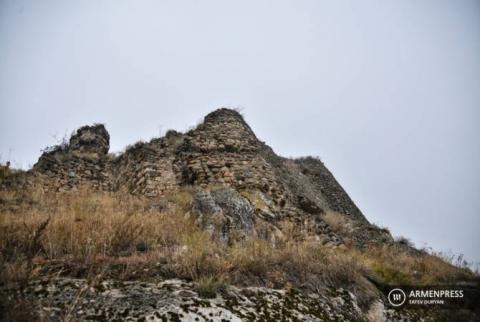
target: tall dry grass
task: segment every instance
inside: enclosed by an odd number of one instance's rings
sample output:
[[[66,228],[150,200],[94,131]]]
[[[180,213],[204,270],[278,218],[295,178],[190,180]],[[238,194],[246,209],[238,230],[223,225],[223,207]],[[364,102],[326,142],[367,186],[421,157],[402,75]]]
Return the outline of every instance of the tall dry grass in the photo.
[[[280,224],[285,236],[283,241],[273,244],[268,241],[256,238],[225,243],[216,240],[200,229],[185,215],[190,208],[192,197],[189,189],[166,197],[160,204],[127,194],[82,191],[62,194],[44,194],[40,192],[0,192],[0,259],[4,283],[17,279],[14,275],[27,270],[24,263],[28,257],[33,265],[33,272],[39,274],[50,267],[66,270],[64,266],[98,265],[109,275],[118,278],[150,278],[177,277],[196,281],[200,289],[210,296],[209,289],[219,289],[226,282],[242,285],[265,285],[271,287],[299,287],[314,291],[327,288],[346,288],[358,295],[366,307],[370,301],[378,295],[374,287],[365,277],[373,275],[387,283],[394,284],[425,284],[446,283],[471,276],[470,272],[455,267],[434,256],[426,254],[413,255],[394,245],[373,245],[365,250],[326,247],[314,242],[298,241],[296,228],[290,223]],[[340,222],[337,229],[342,229]]]
[[[111,256],[132,253],[138,248],[145,250],[178,243],[179,239],[178,232],[187,231],[189,223],[184,220],[174,213],[160,213],[149,210],[145,200],[127,195],[112,195],[104,193],[91,193],[83,191],[75,194],[51,195],[36,199],[41,206],[35,206],[21,205],[21,210],[2,212],[0,216],[0,227],[2,234],[0,241],[0,248],[4,254],[21,254],[27,248],[32,237],[32,233],[39,224],[50,218],[49,222],[41,239],[41,248],[38,254],[48,259],[57,259],[67,256],[77,259],[94,257],[98,255]]]

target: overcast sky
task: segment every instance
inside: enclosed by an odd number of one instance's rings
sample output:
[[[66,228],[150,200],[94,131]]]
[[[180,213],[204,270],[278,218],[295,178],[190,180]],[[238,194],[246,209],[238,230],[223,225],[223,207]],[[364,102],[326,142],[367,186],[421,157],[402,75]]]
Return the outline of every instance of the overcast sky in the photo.
[[[26,168],[34,164],[42,148],[55,143],[81,125],[97,122],[105,123],[111,135],[111,151],[118,151],[140,139],[147,140],[171,128],[182,131],[195,124],[208,112],[222,106],[242,108],[244,116],[260,139],[267,142],[279,154],[285,156],[317,155],[321,158],[371,221],[390,228],[393,234],[410,237],[419,247],[426,243],[438,250],[465,253],[469,260],[480,261],[480,15],[480,2],[475,0],[319,1],[226,1],[112,1],[26,1],[0,0],[0,161],[12,160],[15,166]]]

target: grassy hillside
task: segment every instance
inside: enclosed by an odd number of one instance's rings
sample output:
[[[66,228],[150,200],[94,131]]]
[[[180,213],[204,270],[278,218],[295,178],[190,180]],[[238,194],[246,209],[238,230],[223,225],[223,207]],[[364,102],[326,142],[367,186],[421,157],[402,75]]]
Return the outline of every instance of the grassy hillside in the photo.
[[[378,289],[379,285],[407,284],[412,285],[451,284],[461,280],[473,280],[477,276],[467,269],[456,267],[435,256],[419,251],[415,252],[401,243],[390,245],[373,243],[364,249],[358,249],[347,243],[339,247],[326,246],[313,239],[300,238],[294,225],[286,221],[281,223],[282,238],[274,241],[254,237],[233,239],[226,244],[198,227],[189,215],[192,199],[192,190],[186,189],[156,202],[127,194],[82,191],[59,194],[44,194],[39,191],[13,191],[0,193],[0,258],[2,287],[19,285],[39,276],[62,276],[107,278],[148,281],[174,277],[194,282],[200,294],[210,298],[227,285],[250,286],[256,285],[277,288],[294,288],[309,292],[314,292],[331,288],[344,288],[356,295],[362,308],[367,308],[373,300],[382,296]],[[333,229],[344,230],[349,226],[342,215],[330,212],[323,216]]]

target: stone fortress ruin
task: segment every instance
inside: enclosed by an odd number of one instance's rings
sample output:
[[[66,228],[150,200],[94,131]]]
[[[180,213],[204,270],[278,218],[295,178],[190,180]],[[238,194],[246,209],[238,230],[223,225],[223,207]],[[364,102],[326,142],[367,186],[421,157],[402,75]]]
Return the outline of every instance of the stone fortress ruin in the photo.
[[[165,195],[186,187],[194,187],[198,190],[214,187],[225,187],[248,197],[257,217],[273,222],[286,218],[297,223],[309,222],[317,234],[326,235],[328,240],[338,242],[341,238],[333,235],[326,224],[320,218],[321,214],[329,210],[342,214],[361,226],[357,241],[372,239],[372,233],[376,239],[392,240],[390,234],[369,223],[364,216],[330,172],[319,159],[310,157],[297,159],[288,159],[276,155],[271,148],[257,138],[252,130],[237,111],[225,108],[221,108],[207,115],[202,123],[184,134],[171,130],[163,137],[153,139],[147,143],[139,142],[118,156],[108,155],[110,136],[103,124],[80,127],[71,137],[68,143],[47,149],[29,171],[9,177],[0,184],[4,190],[14,186],[37,187],[45,191],[61,192],[74,191],[83,187],[105,191],[122,191],[159,200]]]

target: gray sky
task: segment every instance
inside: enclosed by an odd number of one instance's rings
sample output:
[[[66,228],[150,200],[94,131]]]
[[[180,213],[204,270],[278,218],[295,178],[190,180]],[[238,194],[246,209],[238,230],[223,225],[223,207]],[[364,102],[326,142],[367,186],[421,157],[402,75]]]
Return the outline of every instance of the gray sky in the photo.
[[[26,168],[39,158],[40,149],[52,144],[81,125],[97,122],[105,122],[111,135],[111,151],[118,151],[140,139],[147,140],[171,128],[183,131],[195,124],[208,112],[221,106],[240,107],[256,134],[283,156],[319,155],[371,221],[389,227],[394,234],[410,237],[420,247],[425,242],[436,249],[466,254],[468,259],[480,262],[480,142],[480,2],[462,0],[332,1],[245,1],[132,1],[28,1],[0,0],[0,161],[13,160],[14,165]]]

